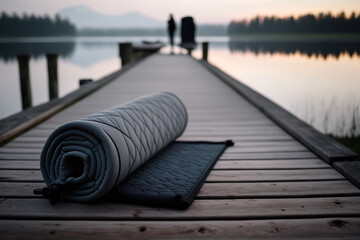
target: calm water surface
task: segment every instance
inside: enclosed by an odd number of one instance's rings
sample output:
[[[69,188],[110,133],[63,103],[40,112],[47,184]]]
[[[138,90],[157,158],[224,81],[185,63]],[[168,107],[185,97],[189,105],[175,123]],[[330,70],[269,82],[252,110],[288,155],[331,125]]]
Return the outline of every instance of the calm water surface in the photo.
[[[330,133],[340,136],[355,134],[360,135],[360,43],[282,43],[243,41],[231,41],[225,37],[206,37],[197,39],[197,41],[210,41],[209,61],[231,75],[259,92],[324,133]],[[78,80],[82,78],[90,78],[97,79],[120,68],[120,61],[118,57],[118,42],[129,41],[135,42],[161,40],[165,42],[168,39],[161,37],[95,37],[93,38],[31,38],[12,40],[10,44],[5,40],[0,40],[0,119],[20,111],[21,104],[18,68],[15,56],[19,54],[28,53],[32,55],[30,67],[33,101],[34,106],[48,101],[46,62],[44,54],[51,52],[58,52],[60,56],[59,61],[59,94],[63,96],[78,88]],[[199,48],[193,54],[196,58],[201,58],[201,52]],[[161,52],[167,53],[171,50],[166,46]],[[176,48],[175,53],[181,53],[180,49]]]

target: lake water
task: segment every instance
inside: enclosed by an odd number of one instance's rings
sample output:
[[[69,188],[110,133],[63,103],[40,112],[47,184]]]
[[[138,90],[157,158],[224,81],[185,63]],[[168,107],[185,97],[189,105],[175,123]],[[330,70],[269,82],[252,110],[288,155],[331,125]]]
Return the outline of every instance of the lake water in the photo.
[[[303,120],[309,123],[322,132],[329,133],[339,136],[354,135],[360,136],[360,42],[259,42],[246,40],[232,41],[226,37],[198,37],[197,42],[210,41],[209,61],[237,79],[259,92]],[[48,89],[45,53],[58,52],[60,56],[58,65],[59,75],[59,95],[63,96],[78,88],[78,79],[87,78],[97,79],[116,70],[120,67],[120,61],[118,57],[118,42],[140,42],[144,40],[154,41],[158,40],[166,42],[167,38],[161,37],[79,37],[75,38],[29,38],[0,40],[0,119],[21,111],[21,102],[18,67],[15,55],[27,53],[31,54],[30,67],[33,103],[35,105],[48,101]],[[201,51],[200,46],[192,55],[197,58],[201,58]],[[162,52],[169,53],[171,48],[165,47]],[[175,53],[185,52],[175,47]]]

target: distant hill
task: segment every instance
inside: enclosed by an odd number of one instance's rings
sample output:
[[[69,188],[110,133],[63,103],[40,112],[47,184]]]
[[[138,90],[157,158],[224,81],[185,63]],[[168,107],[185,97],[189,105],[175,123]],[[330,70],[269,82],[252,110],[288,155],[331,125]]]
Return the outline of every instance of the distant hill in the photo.
[[[58,12],[61,17],[69,19],[78,29],[90,28],[95,29],[112,29],[116,28],[118,29],[141,28],[164,28],[166,25],[166,21],[163,22],[146,16],[138,12],[131,12],[126,14],[116,15],[110,15],[99,13],[87,7],[83,6],[72,7],[66,8]]]

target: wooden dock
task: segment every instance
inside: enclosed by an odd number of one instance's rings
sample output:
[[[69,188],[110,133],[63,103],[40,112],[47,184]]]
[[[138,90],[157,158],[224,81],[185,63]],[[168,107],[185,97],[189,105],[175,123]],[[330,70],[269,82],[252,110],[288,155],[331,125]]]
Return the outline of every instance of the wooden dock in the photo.
[[[360,235],[360,189],[353,185],[340,173],[297,140],[262,112],[230,87],[200,62],[188,56],[155,54],[135,64],[97,91],[68,107],[9,142],[0,149],[0,239],[190,239],[195,238],[218,239],[264,238],[349,239],[358,239]],[[215,141],[234,139],[235,146],[227,149],[213,169],[193,204],[186,210],[176,210],[104,202],[91,204],[60,202],[51,206],[49,200],[33,195],[33,189],[44,186],[39,166],[39,156],[43,145],[49,134],[59,125],[125,102],[140,96],[160,91],[170,91],[179,96],[188,108],[189,122],[186,130],[179,140],[198,140]]]

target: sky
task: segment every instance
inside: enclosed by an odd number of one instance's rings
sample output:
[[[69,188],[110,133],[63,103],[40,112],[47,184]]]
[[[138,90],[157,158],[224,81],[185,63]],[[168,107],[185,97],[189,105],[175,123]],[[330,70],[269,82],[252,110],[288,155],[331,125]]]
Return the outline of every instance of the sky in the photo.
[[[83,5],[87,6],[101,13],[116,15],[136,11],[140,12],[150,17],[164,21],[168,18],[169,13],[173,13],[176,19],[189,15],[194,17],[198,23],[217,23],[228,24],[231,20],[248,19],[257,15],[274,15],[283,16],[296,15],[312,12],[310,13],[329,12],[337,13],[344,11],[348,14],[353,11],[360,13],[360,0],[129,0],[39,0],[0,0],[0,11],[5,11],[8,13],[16,12],[18,14],[29,13],[53,16],[59,11],[67,7]]]

